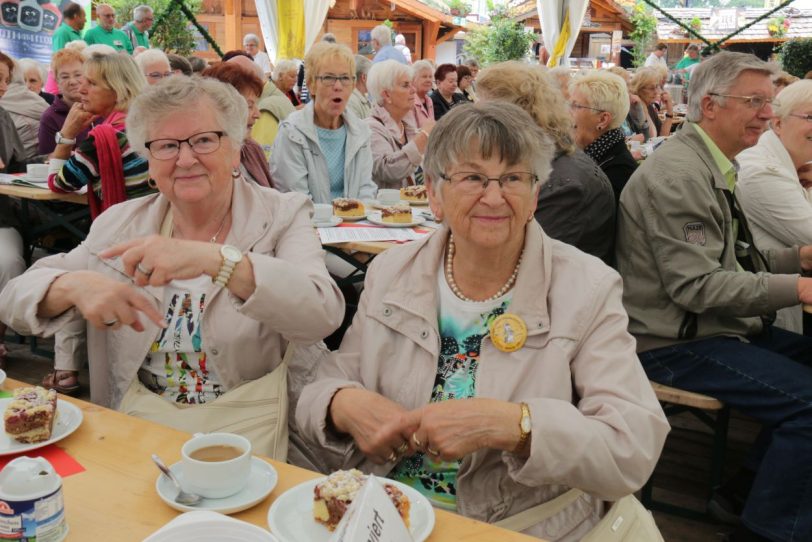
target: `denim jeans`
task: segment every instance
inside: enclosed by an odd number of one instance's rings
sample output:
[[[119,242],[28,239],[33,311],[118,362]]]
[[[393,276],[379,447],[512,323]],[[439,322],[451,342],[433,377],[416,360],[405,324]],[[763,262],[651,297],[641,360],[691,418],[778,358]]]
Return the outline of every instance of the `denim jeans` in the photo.
[[[751,530],[773,541],[812,542],[812,338],[768,326],[760,335],[748,337],[749,343],[733,338],[718,337],[673,345],[640,353],[639,357],[650,380],[667,385],[712,396],[763,424],[765,431],[757,441],[753,451],[757,472],[755,480],[741,517],[743,523]]]

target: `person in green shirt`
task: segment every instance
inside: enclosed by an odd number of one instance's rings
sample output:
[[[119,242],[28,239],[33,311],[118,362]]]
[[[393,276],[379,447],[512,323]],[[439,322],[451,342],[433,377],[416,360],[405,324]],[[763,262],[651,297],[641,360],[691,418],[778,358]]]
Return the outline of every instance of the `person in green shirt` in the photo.
[[[83,7],[76,3],[71,2],[62,10],[63,16],[63,22],[53,35],[52,40],[52,51],[56,52],[64,48],[67,43],[82,39],[82,34],[81,32],[84,27],[86,20],[86,16]]]
[[[133,20],[124,26],[122,30],[127,36],[133,48],[133,50],[138,47],[150,48],[149,37],[149,32],[154,20],[154,13],[151,7],[144,5],[140,5],[133,9]]]
[[[99,43],[108,45],[119,51],[126,51],[130,54],[133,54],[133,46],[126,34],[119,29],[115,28],[115,10],[110,6],[106,4],[98,4],[96,10],[99,25],[85,32],[84,39],[88,45],[97,44]]]
[[[686,48],[684,57],[678,62],[674,69],[682,72],[685,78],[689,80],[691,70],[687,69],[700,62],[699,47],[697,44],[691,44]]]

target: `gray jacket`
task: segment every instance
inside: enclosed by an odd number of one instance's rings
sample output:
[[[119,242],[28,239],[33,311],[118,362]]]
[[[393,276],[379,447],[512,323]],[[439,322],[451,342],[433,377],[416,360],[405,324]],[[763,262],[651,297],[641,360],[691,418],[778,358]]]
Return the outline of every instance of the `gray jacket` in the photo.
[[[762,252],[766,261],[753,258],[759,273],[743,272],[737,265],[732,215],[727,200],[730,194],[724,177],[694,125],[689,123],[642,164],[631,177],[620,198],[616,251],[617,267],[624,280],[624,304],[629,314],[631,333],[638,338],[638,352],[683,341],[723,335],[742,337],[760,332],[762,325],[761,316],[798,303],[797,280],[801,270],[798,246]]]
[[[314,120],[314,106],[312,101],[306,107],[290,114],[281,124],[272,149],[270,162],[271,176],[281,192],[295,191],[306,194],[316,203],[331,203],[330,183],[327,163],[321,150]],[[372,156],[370,148],[370,132],[364,122],[345,110],[341,117],[347,129],[345,149],[344,186],[344,197],[363,199],[371,199],[376,196],[377,187],[372,180]]]

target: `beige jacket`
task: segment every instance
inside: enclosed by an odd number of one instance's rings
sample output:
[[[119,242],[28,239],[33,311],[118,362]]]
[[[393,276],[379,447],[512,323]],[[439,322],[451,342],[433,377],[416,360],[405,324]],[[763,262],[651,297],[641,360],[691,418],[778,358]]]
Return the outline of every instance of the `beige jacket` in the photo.
[[[376,104],[365,121],[370,130],[370,144],[373,160],[372,179],[380,189],[398,189],[408,185],[408,179],[414,176],[416,168],[421,164],[422,155],[417,146],[415,140],[417,132],[411,124],[404,122],[403,127],[406,139],[406,144],[400,144],[401,128],[385,108]]]
[[[232,207],[234,223],[225,241],[247,254],[253,266],[256,283],[254,295],[244,301],[213,285],[208,293],[202,332],[203,342],[223,384],[228,388],[263,376],[280,364],[287,341],[313,343],[328,335],[340,324],[343,316],[343,297],[325,268],[322,248],[310,220],[312,205],[306,196],[297,193],[285,194],[239,179],[235,183]],[[41,259],[29,270],[8,284],[0,296],[0,319],[22,334],[50,336],[72,318],[81,317],[75,308],[54,319],[37,318],[37,307],[53,281],[62,274],[77,270],[91,270],[129,284],[133,280],[124,273],[120,259],[104,260],[98,257],[99,252],[115,244],[159,232],[170,202],[161,193],[122,203],[102,214],[93,224],[85,242],[70,252]],[[145,358],[158,330],[156,325],[142,317],[146,330],[141,334],[126,326],[112,332],[87,326],[91,398],[96,403],[116,409]],[[141,292],[161,311],[163,287],[144,287]]]
[[[627,317],[621,303],[621,277],[599,260],[546,236],[534,220],[526,229],[525,251],[509,311],[522,317],[530,333],[523,348],[511,355],[497,350],[487,337],[483,340],[477,378],[477,396],[529,404],[533,423],[530,458],[522,460],[510,453],[485,448],[463,458],[458,477],[457,512],[491,523],[556,497],[574,486],[588,493],[559,514],[526,532],[553,541],[577,541],[602,517],[604,500],[614,500],[638,490],[649,478],[670,428],[635,354],[635,340],[627,333]],[[332,468],[357,466],[363,471],[385,476],[395,465],[391,463],[379,466],[366,459],[349,439],[340,439],[326,430],[327,409],[337,389],[360,386],[381,394],[412,410],[428,403],[435,379],[440,342],[437,326],[437,276],[449,231],[444,227],[426,239],[391,249],[373,260],[357,314],[338,352],[319,366],[317,380],[303,389],[296,417],[302,436],[313,446],[321,447],[325,462]]]

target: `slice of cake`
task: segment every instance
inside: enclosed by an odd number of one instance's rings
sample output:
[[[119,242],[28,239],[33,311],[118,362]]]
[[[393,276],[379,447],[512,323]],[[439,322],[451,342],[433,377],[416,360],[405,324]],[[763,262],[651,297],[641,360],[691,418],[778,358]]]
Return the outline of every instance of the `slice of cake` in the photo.
[[[402,200],[413,202],[424,203],[428,201],[427,190],[425,185],[415,185],[406,187],[400,189],[400,196]]]
[[[50,439],[56,414],[57,393],[53,390],[47,390],[39,386],[14,389],[13,399],[8,405],[4,413],[5,432],[20,443],[33,443],[40,442]]]
[[[338,217],[348,218],[365,217],[365,209],[364,205],[360,200],[348,198],[337,198],[332,201],[333,209],[333,214]]]
[[[368,477],[355,468],[351,470],[339,470],[329,475],[326,479],[315,486],[314,491],[314,504],[313,513],[316,521],[326,526],[330,531],[334,530],[343,517],[351,503],[366,481]],[[407,496],[393,484],[385,483],[384,488],[408,528],[410,524],[410,502]]]
[[[396,205],[383,207],[381,211],[382,221],[389,223],[410,223],[413,221],[411,209],[407,204],[398,204]]]

